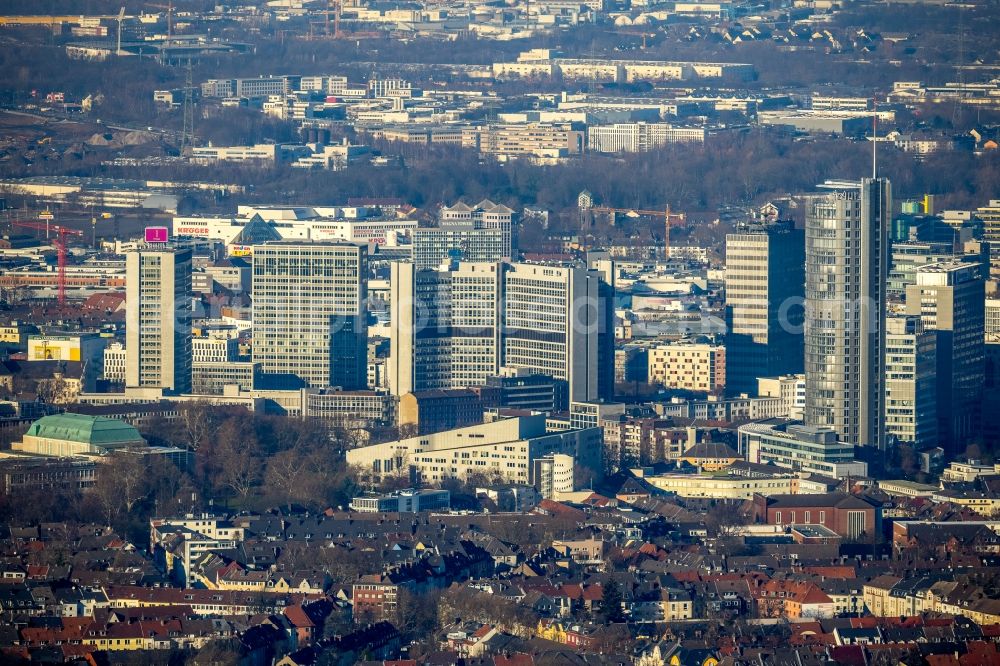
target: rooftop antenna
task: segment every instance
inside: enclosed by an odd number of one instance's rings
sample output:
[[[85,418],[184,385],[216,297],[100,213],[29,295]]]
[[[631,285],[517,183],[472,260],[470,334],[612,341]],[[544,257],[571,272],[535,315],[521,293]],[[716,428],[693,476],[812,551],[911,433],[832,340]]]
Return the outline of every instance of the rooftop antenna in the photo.
[[[964,9],[962,4],[958,2],[958,50],[958,63],[956,67],[959,80],[959,87],[958,100],[954,103],[952,111],[952,121],[953,125],[957,123],[962,104],[962,100],[966,95],[964,88],[965,84],[965,74],[964,61],[965,57],[964,22]]]
[[[872,178],[873,180],[877,178],[877,121],[878,117],[877,112],[877,95],[873,95],[873,125],[872,148]]]

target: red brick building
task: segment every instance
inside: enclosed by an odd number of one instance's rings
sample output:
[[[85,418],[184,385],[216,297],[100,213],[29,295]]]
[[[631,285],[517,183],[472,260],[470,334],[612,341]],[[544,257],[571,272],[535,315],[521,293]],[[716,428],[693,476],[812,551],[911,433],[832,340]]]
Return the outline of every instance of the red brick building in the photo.
[[[881,528],[881,508],[861,498],[842,492],[820,494],[796,494],[774,495],[767,497],[755,494],[753,501],[755,522],[773,525],[815,524],[824,526],[844,537],[851,539],[876,536]]]
[[[355,622],[364,623],[391,618],[396,611],[398,602],[399,586],[392,582],[386,577],[378,575],[368,575],[361,578],[359,582],[354,584],[352,589],[353,609],[353,615]]]

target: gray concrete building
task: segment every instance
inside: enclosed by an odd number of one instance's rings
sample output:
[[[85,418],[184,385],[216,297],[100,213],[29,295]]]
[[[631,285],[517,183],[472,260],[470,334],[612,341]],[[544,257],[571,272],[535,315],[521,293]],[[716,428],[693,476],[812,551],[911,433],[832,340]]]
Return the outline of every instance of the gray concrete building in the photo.
[[[393,263],[391,271],[391,351],[389,367],[389,387],[395,395],[424,390],[482,386],[504,366],[568,381],[570,400],[595,400],[613,391],[613,354],[611,350],[613,332],[606,325],[611,304],[597,272],[578,267],[499,263],[459,263],[442,270],[421,270],[411,264]],[[602,369],[601,358],[609,359]]]

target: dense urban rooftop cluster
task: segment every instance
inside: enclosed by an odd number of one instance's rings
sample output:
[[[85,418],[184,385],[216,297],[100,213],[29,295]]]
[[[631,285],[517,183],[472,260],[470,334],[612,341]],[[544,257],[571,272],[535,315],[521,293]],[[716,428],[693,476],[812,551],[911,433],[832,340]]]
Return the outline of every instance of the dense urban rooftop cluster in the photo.
[[[990,663],[1000,632],[1000,600],[994,599],[997,522],[903,520],[908,503],[871,490],[853,489],[879,519],[891,511],[898,517],[886,539],[848,540],[834,530],[810,525],[777,526],[747,520],[719,505],[704,514],[685,507],[685,500],[663,500],[633,477],[615,497],[591,493],[577,501],[542,500],[521,514],[369,512],[190,514],[151,519],[147,544],[135,544],[103,525],[55,523],[4,528],[2,602],[7,657],[74,659],[141,651],[154,661],[170,650],[311,665],[320,653],[342,660],[410,658],[419,663],[465,663],[472,658],[545,663],[556,655],[589,663],[700,663],[710,659],[736,664],[802,658],[866,664],[887,657],[943,663]],[[835,512],[843,502],[836,493],[815,496],[807,505]]]

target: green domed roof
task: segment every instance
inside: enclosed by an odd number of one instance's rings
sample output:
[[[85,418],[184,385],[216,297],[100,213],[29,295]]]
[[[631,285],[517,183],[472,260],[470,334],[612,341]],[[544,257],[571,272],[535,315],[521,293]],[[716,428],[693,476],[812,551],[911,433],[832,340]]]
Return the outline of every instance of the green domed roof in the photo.
[[[26,434],[35,437],[77,442],[110,448],[121,447],[143,442],[142,437],[135,427],[121,420],[98,416],[91,416],[71,413],[44,416],[31,425]]]

